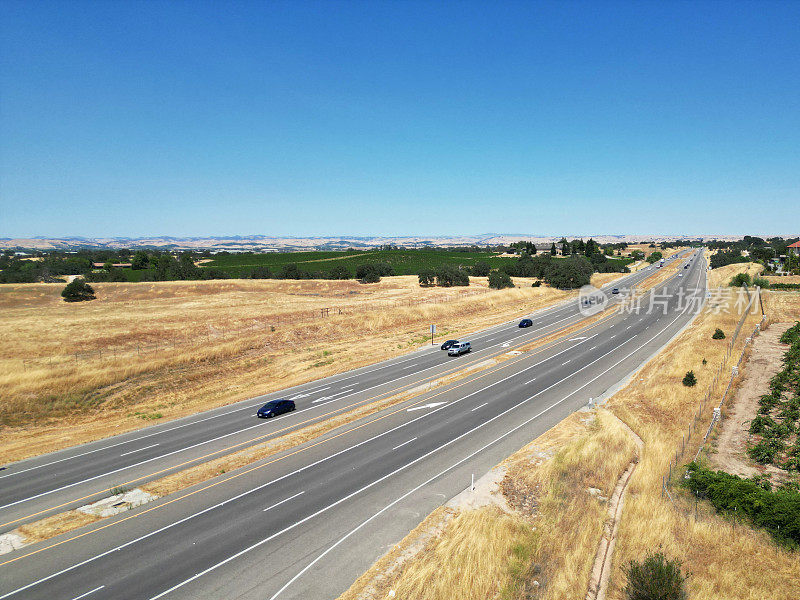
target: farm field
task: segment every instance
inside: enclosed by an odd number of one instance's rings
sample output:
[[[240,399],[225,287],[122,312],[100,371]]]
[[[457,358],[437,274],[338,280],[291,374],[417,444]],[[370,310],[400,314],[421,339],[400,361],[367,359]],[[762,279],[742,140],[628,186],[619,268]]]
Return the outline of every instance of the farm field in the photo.
[[[280,253],[242,253],[215,255],[197,263],[200,268],[221,270],[232,278],[248,278],[256,268],[268,268],[275,277],[286,265],[296,265],[301,271],[314,274],[316,278],[324,277],[334,268],[346,268],[353,278],[358,266],[367,263],[386,263],[394,269],[395,275],[418,275],[421,271],[430,270],[445,266],[470,268],[481,262],[486,262],[495,270],[516,262],[517,256],[487,251],[423,250],[399,250],[335,251],[323,251]],[[127,268],[123,274],[131,281],[140,281],[147,270],[133,271]],[[625,265],[632,261],[626,258],[616,258],[615,262]]]

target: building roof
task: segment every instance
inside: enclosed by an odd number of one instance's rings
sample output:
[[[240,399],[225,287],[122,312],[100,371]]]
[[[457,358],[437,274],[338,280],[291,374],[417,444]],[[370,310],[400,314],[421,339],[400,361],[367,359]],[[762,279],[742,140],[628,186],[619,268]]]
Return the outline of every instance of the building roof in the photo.
[[[791,248],[800,248],[800,241],[794,243],[789,245],[788,247]]]

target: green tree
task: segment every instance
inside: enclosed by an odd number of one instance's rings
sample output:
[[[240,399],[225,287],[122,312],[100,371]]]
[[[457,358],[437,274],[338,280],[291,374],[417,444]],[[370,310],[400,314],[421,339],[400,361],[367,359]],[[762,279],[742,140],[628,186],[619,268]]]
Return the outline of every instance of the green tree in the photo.
[[[329,270],[328,277],[331,279],[336,279],[340,280],[351,279],[352,275],[351,271],[346,267],[342,265],[338,265]]]
[[[697,384],[697,380],[695,375],[691,369],[686,374],[682,381],[683,385],[688,387],[692,387]]]
[[[720,328],[716,328],[716,329],[713,335],[712,334],[712,339],[725,339],[725,334]]]
[[[647,261],[648,262],[652,264],[660,260],[663,256],[661,252],[657,251],[655,251],[648,256]]]
[[[420,286],[425,287],[431,286],[435,284],[436,275],[435,271],[431,270],[424,270],[419,273],[418,277]]]
[[[491,267],[489,263],[485,261],[478,261],[472,268],[472,274],[475,276],[485,277],[488,276],[491,270]]]
[[[686,577],[682,573],[679,559],[668,560],[663,553],[657,552],[646,557],[641,563],[632,559],[623,570],[627,578],[625,590],[625,597],[629,600],[685,600],[689,597],[686,588]]]
[[[62,290],[61,295],[65,301],[70,302],[90,301],[96,298],[93,288],[82,279],[76,278],[71,282]]]
[[[367,284],[380,282],[381,278],[381,273],[376,264],[370,263],[358,265],[356,272],[356,278],[362,283]]]
[[[738,273],[730,280],[729,287],[742,287],[746,285],[749,286],[751,285],[751,276],[747,273]]]
[[[509,275],[503,272],[496,270],[492,270],[489,275],[489,287],[493,289],[501,289],[515,287]]]
[[[436,284],[441,287],[464,286],[469,286],[469,276],[464,272],[451,266],[445,265],[440,267],[436,271]]]
[[[557,251],[555,243],[552,243],[551,246],[550,250],[550,254],[551,256],[555,256],[557,253]]]
[[[752,281],[753,286],[759,287],[763,289],[769,288],[770,284],[769,280],[763,277],[755,276]]]
[[[133,270],[139,270],[146,269],[149,263],[149,259],[147,253],[141,250],[135,253],[131,261]]]

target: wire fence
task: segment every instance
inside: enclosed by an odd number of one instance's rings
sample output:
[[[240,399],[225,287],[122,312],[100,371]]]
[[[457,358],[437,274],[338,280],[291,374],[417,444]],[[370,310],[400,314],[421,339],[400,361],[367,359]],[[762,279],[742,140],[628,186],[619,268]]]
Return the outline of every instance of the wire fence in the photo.
[[[679,465],[684,461],[686,456],[694,452],[693,460],[697,459],[710,438],[715,426],[722,419],[722,413],[734,383],[740,372],[741,365],[752,342],[766,324],[767,318],[764,314],[760,288],[756,287],[753,294],[748,293],[750,299],[727,345],[726,351],[703,397],[699,403],[697,411],[671,457],[667,471],[662,477],[662,497],[666,495],[675,504],[670,489],[674,484],[674,477],[677,473]],[[745,341],[736,364],[728,370],[729,361],[746,319],[757,300],[763,317]],[[719,397],[719,403],[714,402],[723,385],[725,386]],[[710,420],[707,414],[709,407],[711,411]]]
[[[437,305],[446,304],[485,294],[492,290],[482,288],[429,298],[418,298],[368,301],[296,311],[278,317],[252,318],[236,326],[224,325],[217,322],[196,326],[190,331],[181,332],[166,330],[147,333],[148,337],[157,339],[141,340],[124,344],[111,344],[89,349],[64,349],[59,352],[31,358],[7,358],[2,361],[9,369],[14,364],[20,365],[23,371],[42,368],[62,368],[88,361],[127,359],[135,360],[139,357],[149,356],[190,346],[200,347],[245,336],[264,335],[263,345],[270,346],[269,336],[288,324],[297,325],[338,316],[388,311],[425,305]]]

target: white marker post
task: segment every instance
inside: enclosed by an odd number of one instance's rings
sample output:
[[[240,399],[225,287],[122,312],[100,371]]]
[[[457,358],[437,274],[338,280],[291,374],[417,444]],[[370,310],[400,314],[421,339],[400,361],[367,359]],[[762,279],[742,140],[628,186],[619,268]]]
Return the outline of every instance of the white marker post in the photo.
[[[431,334],[431,344],[434,345],[434,335],[436,331],[436,326],[435,324],[431,324],[430,328]]]

